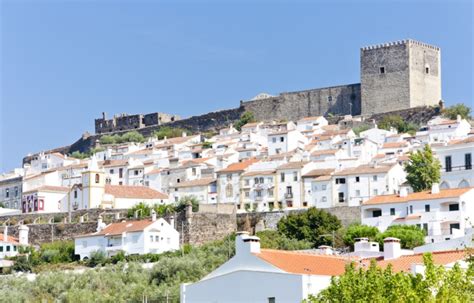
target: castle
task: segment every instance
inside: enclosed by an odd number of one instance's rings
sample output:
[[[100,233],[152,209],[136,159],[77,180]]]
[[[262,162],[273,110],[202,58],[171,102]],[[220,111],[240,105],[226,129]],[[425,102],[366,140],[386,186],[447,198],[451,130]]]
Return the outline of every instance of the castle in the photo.
[[[296,121],[301,118],[311,116],[343,115],[364,116],[422,106],[429,106],[438,105],[441,99],[441,67],[440,48],[411,39],[364,47],[360,49],[360,83],[283,93],[276,96],[261,94],[251,100],[240,102],[240,109],[252,112],[257,120],[267,120],[280,119]],[[160,113],[142,115],[123,115],[107,120],[104,113],[103,118],[95,120],[95,127],[97,135],[108,132],[128,130],[157,125],[178,120],[179,116]]]

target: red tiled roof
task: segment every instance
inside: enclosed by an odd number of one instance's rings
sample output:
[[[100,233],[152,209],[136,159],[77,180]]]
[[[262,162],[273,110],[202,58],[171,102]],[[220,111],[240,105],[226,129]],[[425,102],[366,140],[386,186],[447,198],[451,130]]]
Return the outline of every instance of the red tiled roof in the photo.
[[[345,169],[335,173],[335,175],[339,175],[337,176],[344,175],[363,174],[384,173],[388,172],[395,164],[389,164],[391,165],[384,164],[380,164],[375,166],[367,165],[361,165],[356,167],[350,168]]]
[[[224,169],[223,169],[217,172],[219,173],[223,173],[238,172],[244,171],[250,165],[259,161],[255,158],[253,158],[240,162],[231,164]]]
[[[216,180],[212,178],[200,178],[202,179],[198,179],[189,181],[185,181],[178,183],[171,187],[179,188],[188,187],[202,186],[206,186],[213,182],[217,181]]]
[[[468,188],[461,188],[445,189],[441,189],[439,193],[433,195],[430,190],[426,191],[411,193],[405,197],[401,197],[398,195],[393,194],[391,195],[382,195],[374,197],[362,203],[364,205],[382,204],[389,203],[399,203],[411,201],[424,200],[438,199],[447,198],[456,198],[469,191],[474,189],[474,187]]]
[[[96,235],[119,235],[123,233],[124,232],[133,232],[142,231],[147,227],[153,223],[154,223],[152,220],[148,219],[147,220],[131,221],[127,221],[123,222],[113,223],[107,226],[102,230],[100,232],[93,234]]]
[[[392,142],[384,143],[382,147],[382,148],[386,149],[387,148],[396,148],[407,147],[408,145],[408,143],[404,141],[402,142]]]
[[[57,186],[44,185],[37,188],[30,190],[24,192],[24,193],[37,191],[46,192],[59,192],[63,193],[65,192],[69,192],[70,188],[69,187]]]
[[[328,149],[326,150],[317,150],[311,153],[311,156],[328,155],[332,155],[335,154],[340,150],[336,149]]]
[[[289,162],[285,164],[283,164],[277,167],[277,170],[290,169],[299,169],[303,167],[310,162],[306,161],[296,161],[294,162]]]
[[[0,236],[0,242],[6,242],[15,244],[19,244],[19,240],[18,239],[8,235],[7,236],[6,240],[5,237],[3,233]]]
[[[261,252],[255,255],[261,259],[288,273],[317,275],[334,276],[342,275],[345,271],[345,267],[351,260],[346,257],[345,258],[336,256],[324,255],[319,255],[301,252],[282,251],[278,250],[262,249]]]
[[[305,178],[308,177],[314,177],[327,176],[334,172],[334,169],[314,169],[316,170],[312,170],[302,176]]]
[[[105,185],[105,193],[112,195],[116,198],[140,199],[168,199],[168,196],[165,194],[145,186],[137,186],[115,185]]]
[[[252,176],[267,175],[271,175],[275,173],[275,170],[264,170],[260,171],[249,171],[243,174],[242,176],[247,177]]]
[[[402,256],[396,259],[388,260],[383,260],[380,257],[376,264],[382,268],[386,268],[390,263],[394,272],[410,272],[412,264],[423,264],[423,254],[418,254]],[[456,251],[446,251],[432,252],[433,262],[438,265],[445,265],[457,262],[466,259],[467,255],[465,251],[461,250]],[[370,262],[370,260],[364,260],[364,263],[368,265]]]

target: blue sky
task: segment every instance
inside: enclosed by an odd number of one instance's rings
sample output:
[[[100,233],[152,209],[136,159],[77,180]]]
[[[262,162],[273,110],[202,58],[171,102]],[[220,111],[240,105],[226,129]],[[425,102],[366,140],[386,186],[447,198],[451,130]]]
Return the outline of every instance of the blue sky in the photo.
[[[111,115],[115,113],[143,113],[159,111],[189,116],[219,109],[237,107],[241,99],[248,99],[261,92],[274,93],[359,82],[359,48],[368,45],[410,38],[440,46],[442,50],[443,97],[448,104],[460,102],[473,106],[473,4],[469,1],[386,1],[346,1],[287,1],[122,1],[14,1],[2,0],[1,4],[0,123],[0,172],[20,166],[23,155],[73,143],[85,131],[93,132],[94,119],[104,111]]]

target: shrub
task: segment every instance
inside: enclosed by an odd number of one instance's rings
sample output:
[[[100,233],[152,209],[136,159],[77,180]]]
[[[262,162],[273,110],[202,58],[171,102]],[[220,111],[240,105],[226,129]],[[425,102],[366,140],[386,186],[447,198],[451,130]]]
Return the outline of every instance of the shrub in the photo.
[[[234,126],[235,128],[236,129],[240,131],[242,127],[243,126],[248,123],[255,122],[255,118],[252,112],[251,112],[245,111],[240,118],[235,124]]]
[[[378,242],[379,242],[381,247],[383,247],[383,239],[390,237],[394,237],[400,239],[400,243],[402,248],[407,249],[412,249],[425,243],[424,239],[425,235],[424,231],[418,227],[414,225],[394,225],[389,227],[386,231],[380,234],[376,237]]]
[[[376,227],[358,224],[353,224],[348,227],[343,236],[343,238],[344,244],[349,245],[353,248],[356,237],[357,238],[369,238],[369,240],[374,241],[375,241],[379,233],[379,231]]]
[[[114,137],[110,135],[105,135],[100,138],[100,143],[105,145],[106,144],[114,144],[115,142]]]
[[[186,207],[186,205],[191,204],[192,206],[192,210],[193,212],[197,212],[199,209],[199,202],[197,198],[197,197],[190,195],[192,196],[186,196],[181,198],[178,202],[175,208],[176,210],[176,212],[180,212],[184,210]]]
[[[145,141],[145,140],[144,136],[136,131],[130,131],[132,132],[128,132],[122,135],[122,137],[121,137],[123,142],[134,142],[141,143]]]
[[[291,250],[298,250],[309,249],[312,247],[312,243],[304,240],[290,239],[277,231],[271,230],[266,230],[255,233],[260,239],[261,247],[270,249]]]
[[[467,120],[471,119],[470,112],[471,114],[471,108],[465,105],[465,104],[460,103],[458,104],[452,105],[451,107],[445,108],[442,112],[443,116],[453,120],[457,119],[457,116],[460,115],[462,119],[467,119]]]
[[[93,251],[92,253],[91,251],[90,257],[86,262],[87,266],[91,267],[95,267],[99,265],[103,265],[106,263],[107,259],[105,253],[101,251]]]
[[[391,127],[395,128],[399,133],[407,133],[414,134],[419,128],[419,126],[415,124],[407,122],[400,116],[398,115],[387,115],[382,118],[378,125],[379,128],[387,130],[390,130]]]
[[[160,140],[166,138],[164,137],[168,138],[181,137],[184,132],[190,134],[191,132],[185,129],[181,128],[173,128],[168,126],[164,126],[159,129],[159,130],[154,132],[154,136]]]

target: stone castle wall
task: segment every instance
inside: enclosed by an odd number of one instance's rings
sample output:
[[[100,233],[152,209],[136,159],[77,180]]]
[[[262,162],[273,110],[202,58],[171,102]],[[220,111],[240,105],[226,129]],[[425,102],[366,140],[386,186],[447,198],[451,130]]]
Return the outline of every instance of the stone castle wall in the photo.
[[[359,115],[361,112],[361,97],[360,84],[345,85],[287,93],[283,93],[277,96],[268,98],[248,101],[241,103],[245,110],[254,113],[255,118],[260,121],[267,120],[289,120],[296,121],[304,117],[312,116],[329,115],[348,115],[346,114]]]

